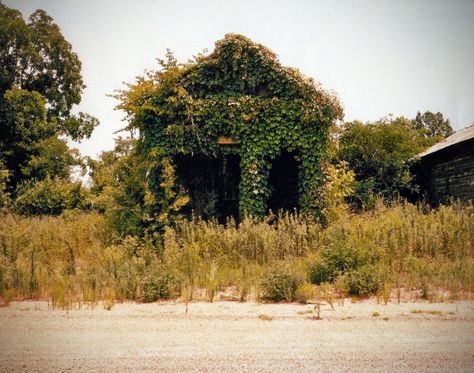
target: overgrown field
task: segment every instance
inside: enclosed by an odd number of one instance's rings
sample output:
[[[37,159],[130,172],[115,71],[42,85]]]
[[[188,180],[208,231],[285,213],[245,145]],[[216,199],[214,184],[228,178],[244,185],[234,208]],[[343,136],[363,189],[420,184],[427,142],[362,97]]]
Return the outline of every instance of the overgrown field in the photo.
[[[405,296],[438,301],[453,299],[471,299],[474,288],[474,207],[455,204],[434,209],[403,203],[388,205],[380,204],[371,212],[344,215],[325,227],[297,215],[270,216],[262,220],[247,218],[237,226],[231,222],[225,226],[205,221],[181,221],[167,228],[158,245],[135,237],[116,238],[111,235],[102,215],[70,212],[59,217],[28,218],[10,214],[1,216],[0,233],[0,298],[3,305],[14,299],[49,299],[54,307],[69,308],[82,303],[95,304],[102,300],[105,307],[112,308],[115,301],[134,300],[145,302],[176,298],[186,302],[192,299],[206,299],[213,302],[215,297],[245,301],[251,298],[266,301],[325,301],[331,304],[338,298],[376,296],[380,301],[399,300]]]

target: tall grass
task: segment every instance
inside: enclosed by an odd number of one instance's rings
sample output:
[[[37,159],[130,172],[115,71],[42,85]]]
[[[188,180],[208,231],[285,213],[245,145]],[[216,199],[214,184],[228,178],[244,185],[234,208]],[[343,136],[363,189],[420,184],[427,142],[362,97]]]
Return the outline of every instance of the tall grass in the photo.
[[[238,226],[230,220],[225,226],[213,221],[194,220],[177,222],[173,227],[167,227],[163,237],[163,247],[155,247],[149,242],[134,237],[114,238],[108,231],[102,215],[70,213],[57,217],[28,218],[10,214],[0,216],[0,299],[6,303],[12,299],[49,299],[53,307],[70,308],[75,304],[104,302],[104,307],[110,309],[116,300],[151,301],[181,296],[187,301],[197,297],[211,301],[219,297],[244,301],[250,298],[278,300],[279,288],[286,300],[300,299],[305,302],[312,296],[329,299],[334,295],[341,297],[351,292],[360,296],[375,294],[386,303],[395,291],[399,300],[404,295],[432,300],[468,298],[474,290],[474,207],[454,204],[435,209],[399,202],[391,205],[378,204],[373,211],[357,214],[346,214],[324,228],[317,223],[298,214],[282,214],[259,220],[247,217]],[[320,285],[312,290],[310,283],[315,270]]]

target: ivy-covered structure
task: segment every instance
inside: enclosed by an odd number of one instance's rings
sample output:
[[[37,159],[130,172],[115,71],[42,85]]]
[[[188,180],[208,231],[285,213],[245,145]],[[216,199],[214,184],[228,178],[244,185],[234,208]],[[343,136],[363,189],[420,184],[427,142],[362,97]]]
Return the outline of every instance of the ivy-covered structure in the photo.
[[[221,221],[231,216],[237,219],[244,214],[263,215],[269,210],[298,208],[315,212],[322,178],[321,163],[326,153],[330,126],[343,117],[342,109],[336,97],[326,92],[312,79],[304,77],[298,70],[282,66],[273,52],[241,35],[229,34],[215,44],[215,50],[208,55],[200,55],[184,64],[178,64],[170,52],[161,70],[149,73],[118,95],[122,103],[118,106],[128,113],[129,128],[140,130],[140,148],[150,162],[149,183],[151,197],[158,210],[174,209],[204,217],[216,217]],[[187,192],[189,201],[180,194],[179,190]]]

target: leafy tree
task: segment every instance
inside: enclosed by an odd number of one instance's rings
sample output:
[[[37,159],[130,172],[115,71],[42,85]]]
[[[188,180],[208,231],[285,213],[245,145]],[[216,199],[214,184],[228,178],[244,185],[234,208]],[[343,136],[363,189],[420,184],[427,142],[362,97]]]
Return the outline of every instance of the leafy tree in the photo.
[[[0,120],[0,146],[1,154],[4,160],[6,168],[10,171],[11,181],[15,186],[19,181],[27,179],[22,170],[25,166],[26,167],[31,157],[35,152],[37,144],[41,139],[50,137],[52,132],[46,121],[46,111],[44,99],[39,93],[16,89],[13,89],[6,92],[4,96],[1,109],[4,115]]]
[[[3,95],[6,91],[15,87],[40,93],[49,105],[48,116],[61,120],[69,119],[72,106],[80,102],[81,94],[85,86],[81,76],[81,64],[77,54],[73,52],[70,44],[65,40],[58,27],[44,10],[37,10],[29,17],[29,24],[24,21],[21,13],[0,3],[0,61],[2,66],[0,91]]]
[[[146,176],[147,166],[136,150],[136,140],[132,138],[123,139],[118,138],[114,150],[102,152],[98,160],[88,159],[88,165],[90,169],[89,174],[91,178],[91,207],[105,214],[107,222],[113,231],[120,236],[135,235],[142,235],[148,223],[145,199],[146,191]]]
[[[431,141],[425,138],[413,128],[411,121],[401,116],[393,120],[385,118],[373,123],[364,124],[358,121],[350,122],[345,124],[340,139],[339,159],[347,162],[356,175],[355,199],[360,206],[369,203],[373,197],[379,195],[389,200],[395,198],[400,194],[411,193],[416,187],[413,183],[409,168],[409,160],[430,145]]]
[[[84,165],[77,149],[70,149],[64,140],[54,136],[38,141],[35,151],[25,167],[24,166],[21,172],[31,179],[41,180],[45,178],[49,175],[53,175],[60,178],[68,179],[70,175],[70,167],[73,166],[85,166]]]
[[[21,214],[29,216],[40,215],[60,215],[64,210],[78,208],[82,209],[86,207],[83,202],[87,200],[85,195],[86,191],[82,186],[80,182],[72,183],[59,178],[53,179],[48,176],[43,180],[27,182],[20,187],[18,191],[18,196],[15,201],[14,206],[15,210]]]
[[[420,132],[424,137],[436,138],[436,140],[440,140],[453,134],[454,132],[451,126],[449,119],[444,119],[443,114],[439,112],[435,113],[428,111],[422,114],[418,110],[416,117],[412,122],[414,128]]]
[[[79,103],[84,85],[81,75],[81,62],[61,33],[59,28],[48,14],[42,10],[38,10],[31,15],[29,22],[25,22],[20,12],[0,4],[0,153],[10,174],[9,188],[12,192],[20,182],[33,178],[40,180],[48,174],[52,177],[68,177],[68,167],[78,162],[77,155],[69,150],[62,136],[67,136],[77,141],[89,136],[98,123],[96,119],[85,113],[80,113],[76,116],[71,113],[73,106]]]

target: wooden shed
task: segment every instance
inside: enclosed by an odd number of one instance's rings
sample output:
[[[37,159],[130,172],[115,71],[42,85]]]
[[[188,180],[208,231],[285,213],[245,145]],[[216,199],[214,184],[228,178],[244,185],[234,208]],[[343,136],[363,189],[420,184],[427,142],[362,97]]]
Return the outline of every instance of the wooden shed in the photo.
[[[420,186],[422,195],[430,204],[435,205],[446,203],[450,198],[458,199],[465,202],[470,201],[474,201],[474,125],[471,126],[457,132],[418,155],[418,159],[413,166],[413,171],[416,176],[416,180]]]

